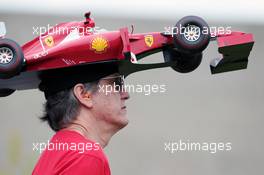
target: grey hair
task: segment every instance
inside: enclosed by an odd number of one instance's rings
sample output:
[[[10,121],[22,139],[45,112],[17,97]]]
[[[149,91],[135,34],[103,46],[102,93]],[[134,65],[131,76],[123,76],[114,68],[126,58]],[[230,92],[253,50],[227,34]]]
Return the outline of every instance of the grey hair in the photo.
[[[44,105],[44,114],[40,119],[43,121],[47,121],[52,130],[57,131],[58,131],[63,128],[70,124],[73,120],[75,120],[79,112],[80,105],[73,92],[73,86],[72,88],[63,90],[55,94],[48,97],[46,102]],[[92,93],[96,92],[98,88],[97,87],[98,81],[94,81],[96,82],[92,82],[86,83],[84,85],[86,90],[91,92]]]

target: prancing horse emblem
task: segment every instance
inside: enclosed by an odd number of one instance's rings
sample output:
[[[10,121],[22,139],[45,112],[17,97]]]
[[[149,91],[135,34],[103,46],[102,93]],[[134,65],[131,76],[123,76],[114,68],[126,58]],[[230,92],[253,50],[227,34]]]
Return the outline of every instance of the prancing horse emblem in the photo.
[[[151,47],[153,44],[154,43],[154,39],[152,35],[146,35],[144,39],[145,39],[145,42],[148,47]]]

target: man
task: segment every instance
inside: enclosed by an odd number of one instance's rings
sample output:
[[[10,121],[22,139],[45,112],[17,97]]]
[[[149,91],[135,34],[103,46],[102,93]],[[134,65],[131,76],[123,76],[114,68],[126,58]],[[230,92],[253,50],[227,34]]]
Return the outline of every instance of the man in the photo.
[[[32,175],[111,175],[108,161],[102,149],[107,145],[113,135],[128,124],[128,120],[126,116],[126,110],[125,101],[129,98],[129,94],[122,90],[124,77],[118,74],[118,68],[116,64],[105,64],[101,64],[79,67],[75,67],[62,70],[55,70],[42,74],[42,81],[40,85],[40,90],[44,91],[47,101],[45,105],[45,114],[42,120],[47,121],[52,129],[56,132],[43,153],[33,171]],[[112,89],[112,91],[106,93],[105,88]]]

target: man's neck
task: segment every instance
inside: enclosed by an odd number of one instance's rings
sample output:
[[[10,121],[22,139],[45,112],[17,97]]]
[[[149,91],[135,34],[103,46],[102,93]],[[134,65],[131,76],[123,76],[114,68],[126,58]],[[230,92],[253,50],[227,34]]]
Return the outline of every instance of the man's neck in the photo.
[[[79,133],[88,139],[98,143],[100,144],[102,148],[106,147],[111,138],[118,130],[107,126],[102,120],[102,122],[98,121],[94,121],[92,117],[88,116],[84,117],[79,117],[78,115],[77,120],[76,120],[69,125],[66,129],[73,130]]]

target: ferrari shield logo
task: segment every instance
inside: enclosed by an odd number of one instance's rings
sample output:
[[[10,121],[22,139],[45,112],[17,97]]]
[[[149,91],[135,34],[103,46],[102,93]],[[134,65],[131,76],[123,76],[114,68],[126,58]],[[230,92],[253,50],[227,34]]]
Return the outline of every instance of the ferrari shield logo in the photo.
[[[153,45],[154,41],[154,39],[152,35],[146,35],[144,39],[147,46],[150,47]]]
[[[44,41],[45,43],[48,47],[52,47],[54,45],[54,41],[52,36],[48,36],[47,39],[46,37]]]

